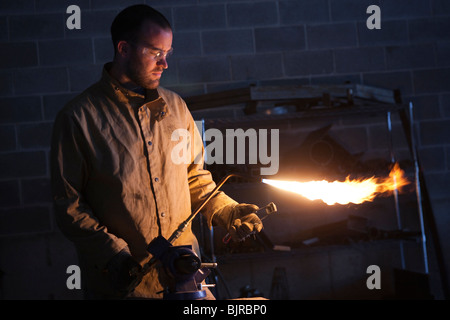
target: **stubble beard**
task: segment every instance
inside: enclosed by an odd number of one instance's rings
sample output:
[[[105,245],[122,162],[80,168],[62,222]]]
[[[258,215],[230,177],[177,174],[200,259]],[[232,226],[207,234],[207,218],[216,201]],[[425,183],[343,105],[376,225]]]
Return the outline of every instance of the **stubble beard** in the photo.
[[[139,86],[145,89],[157,89],[160,83],[160,79],[151,80],[142,70],[144,70],[144,68],[140,66],[130,63],[127,68],[128,74],[129,79]]]

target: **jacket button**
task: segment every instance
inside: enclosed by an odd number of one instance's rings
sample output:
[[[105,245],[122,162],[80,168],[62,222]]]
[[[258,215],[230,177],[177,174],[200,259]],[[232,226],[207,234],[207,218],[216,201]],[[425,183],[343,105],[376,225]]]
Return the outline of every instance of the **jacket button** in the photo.
[[[160,181],[158,180],[160,179],[156,177],[154,180],[156,182]]]
[[[151,146],[152,144],[152,142],[150,141],[148,141],[148,145]]]
[[[161,215],[161,217],[165,217],[166,214],[163,212],[159,215]]]

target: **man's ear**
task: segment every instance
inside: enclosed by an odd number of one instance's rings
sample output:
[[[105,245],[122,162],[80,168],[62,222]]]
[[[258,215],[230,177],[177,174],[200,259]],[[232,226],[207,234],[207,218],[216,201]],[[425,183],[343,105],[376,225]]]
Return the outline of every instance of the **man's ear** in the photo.
[[[130,51],[130,44],[127,42],[123,40],[121,41],[119,41],[117,45],[117,52],[120,56],[125,57],[129,55]]]

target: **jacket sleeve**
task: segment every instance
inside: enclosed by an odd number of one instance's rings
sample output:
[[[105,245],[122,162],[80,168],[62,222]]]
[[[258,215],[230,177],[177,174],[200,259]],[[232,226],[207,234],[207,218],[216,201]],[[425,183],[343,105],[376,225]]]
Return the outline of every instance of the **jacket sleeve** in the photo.
[[[191,163],[188,168],[188,180],[190,189],[192,210],[193,213],[210,194],[217,185],[214,181],[210,172],[204,168],[204,152],[205,152],[202,139],[199,131],[189,112],[190,122],[189,131],[192,138],[191,145]],[[222,191],[219,190],[205,205],[201,212],[206,218],[209,227],[212,228],[212,217],[226,206],[239,204],[237,202]]]
[[[65,113],[60,113],[54,123],[51,146],[51,179],[55,218],[58,226],[62,232],[76,247],[85,256],[99,269],[104,269],[111,258],[128,245],[124,241],[109,233],[106,227],[100,223],[82,194],[88,178],[89,168],[86,154],[86,139],[77,123],[72,115]]]

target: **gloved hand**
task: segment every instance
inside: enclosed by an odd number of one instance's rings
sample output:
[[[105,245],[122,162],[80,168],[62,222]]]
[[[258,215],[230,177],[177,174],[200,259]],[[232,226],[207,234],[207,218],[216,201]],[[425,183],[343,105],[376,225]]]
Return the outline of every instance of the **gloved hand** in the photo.
[[[234,241],[243,241],[248,235],[262,231],[263,225],[258,216],[254,213],[259,209],[257,205],[241,203],[236,205],[234,204],[227,206],[213,216],[213,224],[224,227],[229,233],[231,237]]]
[[[138,286],[142,279],[141,271],[142,267],[137,261],[133,259],[129,250],[127,247],[114,256],[110,261],[107,266],[107,268],[111,282],[115,289],[121,294],[125,295],[131,292]]]

